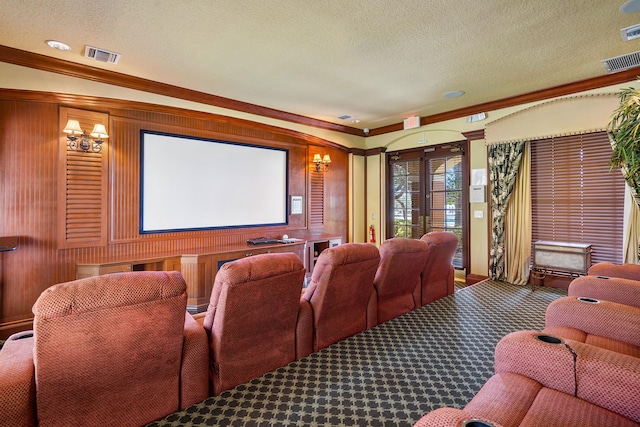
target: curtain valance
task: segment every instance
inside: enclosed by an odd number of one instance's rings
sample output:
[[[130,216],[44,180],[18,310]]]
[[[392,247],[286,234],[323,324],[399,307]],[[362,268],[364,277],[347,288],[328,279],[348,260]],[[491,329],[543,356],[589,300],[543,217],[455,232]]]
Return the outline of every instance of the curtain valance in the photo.
[[[530,140],[603,131],[607,128],[613,112],[619,104],[619,93],[604,93],[600,94],[584,95],[554,99],[516,112],[486,124],[485,129],[485,136],[486,144],[489,145],[526,140]]]

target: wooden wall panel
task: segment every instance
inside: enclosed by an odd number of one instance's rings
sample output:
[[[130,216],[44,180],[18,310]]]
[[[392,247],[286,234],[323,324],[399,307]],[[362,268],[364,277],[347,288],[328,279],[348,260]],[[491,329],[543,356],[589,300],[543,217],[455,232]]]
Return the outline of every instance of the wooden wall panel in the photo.
[[[0,334],[3,327],[32,317],[31,307],[41,292],[58,281],[59,267],[56,248],[56,235],[58,152],[58,109],[56,105],[30,102],[0,101],[0,236],[18,236],[18,246],[16,251],[1,253],[2,273],[0,280],[1,297],[0,306]]]
[[[70,148],[66,135],[61,132],[69,119],[77,119],[85,133],[90,133],[96,123],[103,124],[109,133],[108,115],[89,111],[67,108],[60,108],[58,133],[60,137],[59,147],[58,210],[58,247],[63,248],[97,246],[105,245],[107,241],[107,220],[108,208],[107,203],[108,183],[107,168],[108,146],[107,139],[101,145],[103,149],[99,152],[91,152],[75,151]]]
[[[34,96],[29,92],[0,90],[0,236],[19,236],[18,250],[0,254],[0,340],[14,330],[28,329],[32,305],[43,290],[56,283],[76,279],[76,263],[94,263],[152,259],[186,254],[205,249],[219,249],[258,236],[279,237],[283,234],[303,238],[311,234],[326,232],[347,237],[347,150],[328,141],[322,146],[320,139],[293,131],[237,119],[162,106],[159,112],[152,106],[124,101],[105,100],[102,106],[99,98],[65,96],[63,102],[56,96]],[[142,129],[288,148],[289,152],[289,190],[291,195],[302,195],[305,205],[309,199],[310,155],[319,149],[331,155],[332,163],[329,171],[323,177],[324,205],[324,225],[309,227],[309,211],[301,215],[291,215],[288,226],[258,227],[142,235],[138,234],[140,133]],[[107,243],[83,247],[58,244],[61,223],[56,219],[60,205],[59,190],[62,176],[59,150],[66,149],[59,124],[62,120],[58,109],[70,107],[106,115],[109,119],[109,138],[103,153],[107,158],[107,207],[100,213],[106,215]]]

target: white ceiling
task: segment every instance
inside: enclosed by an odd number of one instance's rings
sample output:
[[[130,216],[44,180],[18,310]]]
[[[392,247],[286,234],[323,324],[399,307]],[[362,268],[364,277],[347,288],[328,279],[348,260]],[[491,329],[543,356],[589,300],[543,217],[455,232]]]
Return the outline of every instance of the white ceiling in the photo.
[[[411,115],[427,116],[548,88],[607,74],[600,60],[640,50],[638,40],[623,42],[619,29],[640,23],[640,13],[621,14],[622,0],[347,0],[99,0],[3,0],[0,6],[0,45],[16,48],[330,122],[360,128],[376,128],[399,122]],[[119,64],[107,64],[83,58],[85,44],[122,54]],[[44,43],[48,38],[63,41],[72,47],[67,53],[51,49]],[[444,92],[463,89],[467,94],[457,99],[443,98]],[[336,118],[346,114],[361,120],[357,123]]]

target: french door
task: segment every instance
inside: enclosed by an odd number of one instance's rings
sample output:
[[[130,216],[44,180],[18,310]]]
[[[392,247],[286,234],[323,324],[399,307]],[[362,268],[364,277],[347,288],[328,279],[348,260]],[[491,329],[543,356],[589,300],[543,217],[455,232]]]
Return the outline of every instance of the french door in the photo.
[[[418,238],[431,231],[449,231],[458,235],[459,243],[453,261],[454,268],[462,269],[468,266],[468,194],[469,172],[465,155],[466,141],[459,143],[428,147],[420,150],[408,150],[387,154],[388,174],[387,237],[401,237]]]

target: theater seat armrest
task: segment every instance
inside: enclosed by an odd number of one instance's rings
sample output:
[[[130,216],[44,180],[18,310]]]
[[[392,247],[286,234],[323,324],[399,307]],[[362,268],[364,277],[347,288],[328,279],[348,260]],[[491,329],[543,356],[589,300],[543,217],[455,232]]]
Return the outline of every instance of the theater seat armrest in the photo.
[[[609,301],[621,304],[629,305],[640,308],[640,281],[621,278],[613,278],[597,276],[583,276],[575,279],[570,283],[567,296],[585,297]]]
[[[209,354],[208,340],[207,335],[202,325],[195,320],[189,313],[185,313],[185,320],[183,350],[181,368],[180,401],[180,410],[204,400],[209,396],[209,378],[208,374]]]
[[[608,262],[600,262],[602,263],[597,263],[591,266],[588,271],[588,275],[593,276],[605,276],[615,278],[621,278],[635,280],[640,280],[640,265],[636,264],[616,264]]]
[[[572,296],[567,296],[555,300],[548,305],[545,315],[545,327],[563,326],[575,328],[590,334],[608,338],[640,347],[640,336],[637,332],[640,328],[640,308],[603,300],[596,303],[583,302]]]
[[[377,292],[374,286],[370,295],[367,307],[367,329],[370,329],[378,325],[377,310]]]
[[[297,321],[296,330],[296,359],[298,360],[309,355],[313,352],[314,319],[313,313],[313,309],[311,305],[305,298],[301,299]]]
[[[33,357],[33,349],[34,341],[32,331],[15,334],[9,337],[0,351],[0,424],[15,426],[36,426],[36,418],[35,371]]]
[[[446,407],[434,410],[424,416],[414,424],[414,427],[460,427],[464,421],[471,420],[481,420],[489,423],[489,425],[497,427],[502,427],[502,425],[487,420],[483,420],[473,416],[471,413],[464,410]]]

